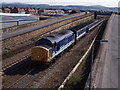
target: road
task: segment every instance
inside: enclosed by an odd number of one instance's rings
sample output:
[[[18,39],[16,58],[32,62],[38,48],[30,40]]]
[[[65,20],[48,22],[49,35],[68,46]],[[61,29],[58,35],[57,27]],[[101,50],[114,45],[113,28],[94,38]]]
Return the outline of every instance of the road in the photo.
[[[118,43],[118,39],[119,41],[120,39],[120,35],[118,35],[118,18],[120,18],[120,16],[116,15],[113,15],[113,16],[108,23],[106,30],[106,33],[103,39],[107,40],[109,41],[105,43],[101,43],[102,46],[101,51],[97,57],[96,60],[98,60],[98,57],[100,61],[98,71],[96,75],[95,84],[95,88],[118,88],[119,84],[118,86],[118,80],[119,80],[118,76],[120,72],[118,74],[118,68],[119,70],[118,64],[118,60],[120,60],[120,57],[118,55],[118,49],[120,50],[120,48],[118,48],[118,45],[119,43],[120,45],[120,42]],[[120,22],[119,25],[120,27]]]
[[[84,13],[80,13],[82,14],[78,14],[70,17],[64,18],[58,20],[47,22],[49,23],[44,23],[40,25],[33,26],[29,27],[19,30],[18,30],[8,33],[2,35],[2,38],[0,38],[0,41],[2,39],[3,40],[8,38],[16,36],[22,34],[36,30],[49,25],[59,22],[65,20],[69,19],[80,16],[84,15]]]

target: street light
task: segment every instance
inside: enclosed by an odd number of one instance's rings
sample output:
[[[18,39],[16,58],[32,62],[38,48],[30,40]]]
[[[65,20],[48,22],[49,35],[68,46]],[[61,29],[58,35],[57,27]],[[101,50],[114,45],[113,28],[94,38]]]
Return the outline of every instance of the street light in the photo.
[[[92,68],[94,55],[94,43],[97,42],[95,43],[100,42],[98,43],[104,42],[108,42],[108,40],[97,40],[93,43],[92,47],[92,51],[91,62],[91,68],[90,77],[89,86],[89,90],[91,90],[92,77]]]

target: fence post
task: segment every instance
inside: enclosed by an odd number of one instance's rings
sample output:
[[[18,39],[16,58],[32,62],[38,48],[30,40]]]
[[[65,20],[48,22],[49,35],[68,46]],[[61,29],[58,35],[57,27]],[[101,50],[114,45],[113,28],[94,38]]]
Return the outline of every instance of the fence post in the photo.
[[[19,19],[17,22],[17,26],[19,26]]]

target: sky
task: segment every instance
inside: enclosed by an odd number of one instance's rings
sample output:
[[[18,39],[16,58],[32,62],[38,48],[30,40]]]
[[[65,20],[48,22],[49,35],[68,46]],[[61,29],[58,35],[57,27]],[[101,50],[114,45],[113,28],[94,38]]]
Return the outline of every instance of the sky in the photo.
[[[87,6],[96,5],[100,5],[108,7],[118,7],[118,3],[120,0],[0,0],[0,3],[4,2],[7,3],[15,3],[13,2],[17,3],[15,2],[23,3],[38,4],[42,4],[57,5],[65,5],[63,6],[68,5],[83,5]]]

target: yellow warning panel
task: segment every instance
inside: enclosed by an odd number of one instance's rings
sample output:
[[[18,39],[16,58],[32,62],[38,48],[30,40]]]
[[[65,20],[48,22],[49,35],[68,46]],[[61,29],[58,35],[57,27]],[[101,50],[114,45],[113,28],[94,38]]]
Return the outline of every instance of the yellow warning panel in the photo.
[[[41,46],[37,46],[37,47],[32,48],[31,53],[31,60],[36,61],[40,61],[49,62],[49,50],[46,48]]]

